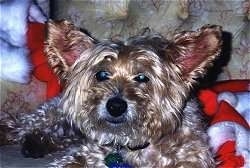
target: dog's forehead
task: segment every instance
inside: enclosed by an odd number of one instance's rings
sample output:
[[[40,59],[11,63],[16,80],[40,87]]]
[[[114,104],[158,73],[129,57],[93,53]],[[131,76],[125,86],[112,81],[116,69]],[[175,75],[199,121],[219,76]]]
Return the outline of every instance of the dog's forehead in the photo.
[[[113,72],[113,73],[125,75],[137,74],[138,73],[147,72],[160,74],[161,70],[162,72],[163,63],[161,60],[161,55],[160,57],[156,51],[156,50],[149,45],[142,45],[119,43],[110,43],[110,41],[107,45],[107,43],[100,46],[103,49],[97,49],[100,51],[97,55],[96,60],[95,58],[96,63],[96,65],[95,63],[97,69],[106,69]]]
[[[113,62],[111,63],[126,64],[131,64],[129,65],[138,64],[148,64],[148,65],[157,61],[160,61],[160,58],[156,51],[151,48],[148,46],[133,45],[115,44],[111,44],[111,47],[114,47],[111,52],[107,52],[109,51],[109,49],[99,54],[103,55],[104,53],[108,53],[103,57],[102,55],[103,60],[107,60]]]
[[[116,41],[108,40],[102,41],[96,44],[96,47],[92,51],[88,58],[89,58],[87,62],[91,63],[91,65],[103,66],[110,65],[115,66],[120,65],[124,65],[128,64],[127,68],[128,67],[135,68],[135,66],[147,66],[145,67],[159,66],[163,64],[163,60],[165,56],[165,51],[168,41],[164,38],[160,36],[137,36],[124,41]]]
[[[121,60],[120,59],[124,60],[129,59],[142,59],[142,58],[150,60],[151,59],[158,59],[164,57],[165,53],[165,49],[167,45],[167,40],[160,36],[137,36],[124,41],[110,41],[102,44],[104,47],[105,45],[110,52],[110,49],[114,52],[116,53],[112,55],[117,59]]]

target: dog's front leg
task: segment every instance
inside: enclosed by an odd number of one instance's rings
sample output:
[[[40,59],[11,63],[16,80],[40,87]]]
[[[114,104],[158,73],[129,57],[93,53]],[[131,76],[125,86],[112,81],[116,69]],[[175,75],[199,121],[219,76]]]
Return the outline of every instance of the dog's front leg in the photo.
[[[53,162],[49,164],[48,168],[83,168],[88,167],[86,163],[86,159],[82,156],[78,156],[66,155],[67,156],[63,156],[61,159],[57,159]]]
[[[20,114],[20,117],[18,119],[17,127],[15,130],[16,132],[14,141],[21,142],[22,146],[22,152],[24,156],[29,157],[33,157],[35,158],[42,157],[46,154],[53,152],[59,149],[63,148],[67,145],[66,140],[69,136],[73,135],[73,133],[70,133],[69,128],[65,119],[62,115],[60,108],[58,107],[60,100],[59,96],[45,103],[39,108],[34,112],[27,114]]]
[[[57,142],[58,136],[58,130],[61,123],[59,116],[60,116],[60,112],[58,106],[60,99],[61,98],[57,97],[40,106],[38,109],[31,113],[26,114],[22,114],[18,119],[18,129],[17,127],[18,132],[16,135],[16,141],[21,142],[23,155],[27,157],[32,157],[34,158],[43,157],[44,155],[54,151],[59,147]]]
[[[105,158],[110,154],[112,154],[114,149],[110,146],[105,146],[99,145],[95,143],[89,143],[87,142],[86,144],[79,146],[77,152],[71,155],[67,155],[63,157],[60,159],[56,159],[54,162],[50,163],[50,168],[81,168],[85,167],[90,168],[96,167],[94,168],[105,168],[107,163],[104,161],[106,160]]]

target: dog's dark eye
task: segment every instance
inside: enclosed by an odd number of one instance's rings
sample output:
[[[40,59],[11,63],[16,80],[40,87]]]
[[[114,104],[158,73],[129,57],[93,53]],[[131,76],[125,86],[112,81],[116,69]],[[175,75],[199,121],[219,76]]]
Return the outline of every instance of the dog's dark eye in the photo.
[[[105,71],[101,71],[97,72],[95,76],[98,81],[102,81],[107,80],[109,79],[111,74],[109,72]]]
[[[143,74],[141,74],[137,75],[134,79],[136,81],[140,83],[145,83],[149,81],[149,78]]]

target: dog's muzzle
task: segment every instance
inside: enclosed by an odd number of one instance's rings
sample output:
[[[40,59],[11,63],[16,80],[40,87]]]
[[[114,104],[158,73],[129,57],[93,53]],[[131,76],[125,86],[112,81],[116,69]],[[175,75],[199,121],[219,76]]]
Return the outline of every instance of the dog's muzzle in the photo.
[[[127,111],[127,108],[128,106],[126,101],[119,97],[114,97],[112,98],[111,98],[107,101],[106,106],[106,108],[109,114],[113,117],[118,117],[123,116],[121,115]]]

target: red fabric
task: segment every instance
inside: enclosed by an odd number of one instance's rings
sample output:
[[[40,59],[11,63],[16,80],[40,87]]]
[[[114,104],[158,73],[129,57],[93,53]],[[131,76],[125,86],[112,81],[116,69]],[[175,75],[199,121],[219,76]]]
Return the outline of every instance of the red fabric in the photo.
[[[32,54],[31,56],[31,60],[33,64],[34,67],[35,65],[35,67],[39,65],[43,64],[47,62],[45,55],[44,57],[43,47],[40,47],[42,48],[38,48],[37,50],[31,50],[34,51],[30,54]]]
[[[212,122],[211,120],[211,125],[215,124],[215,123],[227,121],[234,122],[245,127],[245,128],[250,129],[250,127],[246,120],[234,109],[231,105],[224,101],[220,101],[222,102],[219,105],[218,111],[213,117]]]
[[[33,73],[34,76],[41,81],[46,82],[50,81],[54,76],[53,72],[52,71],[49,66],[50,65],[48,65],[44,63],[45,64],[40,64],[40,65],[35,67]]]
[[[217,112],[218,108],[217,95],[222,92],[228,91],[233,92],[242,92],[249,91],[250,89],[250,80],[233,80],[229,81],[224,81],[216,83],[217,84],[208,89],[200,90],[198,96],[199,100],[202,102],[204,107],[203,108],[204,112],[209,116],[212,116]]]
[[[44,38],[45,34],[45,25],[41,23],[39,23],[29,22],[28,25],[28,30],[27,34],[28,46],[32,51],[34,51],[42,47],[43,47]]]
[[[241,92],[250,91],[250,81],[249,79],[247,80],[235,80],[225,81],[219,82],[211,88],[213,91],[217,92],[217,93],[226,91],[235,92]]]
[[[203,102],[203,109],[205,113],[209,116],[213,116],[216,112],[218,107],[217,97],[217,93],[214,92],[214,91],[207,89],[205,90],[201,90],[198,95],[199,100],[202,102]]]
[[[217,154],[218,158],[216,159],[220,161],[219,165],[216,167],[221,168],[239,168],[244,166],[244,158],[241,156],[236,156],[235,153],[235,142],[233,141],[228,141],[221,145],[216,154]]]
[[[58,79],[56,78],[58,77],[53,77],[52,79],[48,81],[47,86],[50,86],[48,87],[47,88],[47,96],[48,98],[52,98],[59,94],[61,91],[61,86]]]
[[[27,34],[28,46],[30,50],[30,53],[31,61],[34,67],[33,74],[39,80],[47,83],[47,91],[46,95],[48,99],[54,97],[60,93],[61,88],[60,83],[57,77],[49,66],[47,60],[47,59],[44,53],[44,49],[45,31],[45,25],[41,23],[34,23],[30,22],[28,25],[28,30]]]
[[[250,127],[246,120],[236,111],[234,107],[233,107],[225,101],[217,102],[217,96],[219,93],[227,91],[232,92],[244,92],[249,91],[250,87],[250,80],[235,80],[231,81],[227,81],[219,82],[214,86],[211,88],[205,90],[201,90],[198,95],[199,100],[200,100],[203,105],[203,109],[206,114],[211,117],[211,126],[216,123],[220,122],[231,121],[229,122],[234,122],[245,127],[246,129],[250,129]],[[219,163],[218,168],[239,168],[244,166],[244,160],[243,156],[236,156],[235,143],[234,141],[228,141],[221,145],[220,147],[216,154],[218,158],[216,158]]]

